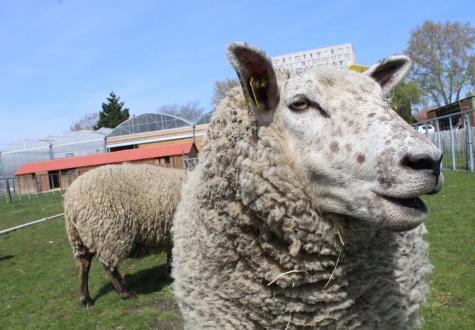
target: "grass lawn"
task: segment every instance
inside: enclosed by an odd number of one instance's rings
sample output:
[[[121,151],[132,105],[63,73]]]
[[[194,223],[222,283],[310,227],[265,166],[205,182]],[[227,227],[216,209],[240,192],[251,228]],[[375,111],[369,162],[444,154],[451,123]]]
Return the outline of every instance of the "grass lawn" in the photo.
[[[81,306],[79,300],[79,283],[78,268],[72,256],[72,251],[66,237],[63,218],[59,218],[10,233],[0,237],[0,329],[161,329],[168,330],[181,329],[181,319],[170,288],[170,282],[164,280],[165,255],[147,257],[139,260],[129,259],[121,263],[121,271],[132,290],[137,292],[138,298],[126,301],[117,295],[98,261],[94,258],[89,281],[92,299],[97,299],[96,305],[88,309]],[[47,199],[26,201],[0,206],[0,230],[19,224],[62,212],[62,195],[49,195]]]
[[[168,282],[163,279],[165,255],[151,256],[138,260],[128,259],[121,264],[121,270],[132,289],[138,293],[138,298],[131,300],[123,300],[116,294],[97,260],[94,260],[90,275],[90,289],[92,297],[97,300],[96,305],[88,309],[82,307],[79,302],[79,286],[78,269],[74,261],[64,230],[63,218],[59,218],[8,234],[0,237],[0,329],[92,329],[182,329],[182,322]],[[475,329],[475,204],[473,200],[475,193],[475,174],[460,172],[445,172],[446,183],[441,193],[424,198],[433,212],[426,223],[429,229],[430,257],[434,270],[431,279],[431,295],[423,313],[426,322],[422,329]],[[0,230],[62,212],[62,197],[60,193],[41,199],[0,205]]]
[[[63,212],[62,200],[63,201],[62,192],[57,192],[53,193],[43,194],[39,197],[36,195],[30,195],[31,200],[28,200],[28,197],[24,196],[22,202],[15,198],[15,202],[11,204],[2,199],[0,203],[0,230],[6,229],[15,226],[26,223],[46,217],[58,214]]]
[[[448,172],[444,172],[445,182],[443,189],[439,194],[424,198],[432,212],[427,222],[428,232],[426,238],[430,244],[429,256],[434,268],[431,280],[431,293],[428,304],[423,308],[423,315],[425,319],[424,329],[475,329],[475,174],[463,172]]]

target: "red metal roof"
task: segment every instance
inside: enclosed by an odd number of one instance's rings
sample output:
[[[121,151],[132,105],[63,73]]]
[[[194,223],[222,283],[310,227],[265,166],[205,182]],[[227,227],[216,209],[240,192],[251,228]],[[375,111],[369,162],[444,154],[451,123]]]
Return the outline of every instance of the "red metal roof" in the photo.
[[[141,148],[137,149],[95,154],[86,156],[74,157],[38,162],[34,162],[23,164],[15,173],[15,175],[21,175],[42,172],[53,171],[109,164],[148,159],[185,154],[191,153],[193,142],[187,142],[185,143],[173,144],[153,147]]]

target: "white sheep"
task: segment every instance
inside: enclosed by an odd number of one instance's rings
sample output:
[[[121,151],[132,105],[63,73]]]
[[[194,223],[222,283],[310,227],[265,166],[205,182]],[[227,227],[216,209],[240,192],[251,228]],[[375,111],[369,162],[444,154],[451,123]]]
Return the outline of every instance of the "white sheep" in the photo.
[[[108,165],[91,170],[77,178],[67,191],[64,200],[65,223],[67,235],[72,246],[74,255],[80,262],[80,299],[83,304],[89,305],[94,303],[89,294],[88,283],[88,275],[93,255],[97,255],[116,290],[124,299],[135,295],[128,288],[118,269],[119,262],[127,257],[141,257],[151,253],[167,252],[167,271],[169,271],[172,245],[170,231],[173,214],[180,197],[181,187],[186,175],[185,171],[170,169],[149,165]]]
[[[411,64],[406,56],[393,56],[374,65],[365,74],[319,68],[278,80],[270,61],[263,52],[246,44],[234,43],[228,47],[228,56],[241,82],[241,88],[232,90],[217,108],[211,120],[206,141],[200,154],[200,164],[191,174],[183,189],[182,198],[175,214],[172,232],[174,241],[173,256],[174,291],[187,329],[352,329],[408,329],[420,324],[419,307],[425,302],[426,278],[431,269],[427,256],[427,245],[422,238],[427,210],[419,195],[439,192],[443,179],[440,170],[441,152],[400,118],[387,104],[384,95],[402,79]]]

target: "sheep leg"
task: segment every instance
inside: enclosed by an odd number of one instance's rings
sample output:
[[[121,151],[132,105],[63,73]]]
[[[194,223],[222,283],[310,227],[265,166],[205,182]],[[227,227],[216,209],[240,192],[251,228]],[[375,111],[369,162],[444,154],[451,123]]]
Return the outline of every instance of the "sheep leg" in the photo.
[[[115,289],[122,298],[125,299],[132,298],[136,296],[133,292],[129,291],[128,287],[125,281],[119,272],[117,268],[113,268],[111,269],[105,265],[104,264],[104,268]]]
[[[172,264],[172,253],[171,251],[167,253],[167,261],[166,265],[165,274],[166,278],[170,279],[171,278]]]
[[[94,300],[90,296],[88,286],[88,276],[93,255],[94,254],[88,253],[84,254],[79,257],[80,261],[80,300],[84,306],[89,306],[94,304]]]

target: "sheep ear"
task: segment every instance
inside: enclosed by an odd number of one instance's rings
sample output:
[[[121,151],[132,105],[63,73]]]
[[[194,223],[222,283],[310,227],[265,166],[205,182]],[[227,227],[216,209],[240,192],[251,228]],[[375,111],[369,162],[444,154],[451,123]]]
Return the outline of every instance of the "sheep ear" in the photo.
[[[372,66],[364,73],[372,78],[378,82],[382,89],[384,94],[386,94],[402,80],[408,71],[411,65],[411,60],[407,56],[403,55],[396,55],[384,59],[380,61]]]
[[[246,99],[251,109],[256,114],[258,125],[267,125],[272,121],[273,115],[279,103],[279,88],[278,90],[276,75],[271,62],[269,58],[260,50],[244,43],[232,43],[227,48],[227,55],[230,62],[238,76]]]

